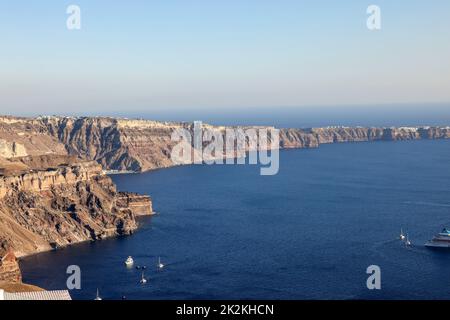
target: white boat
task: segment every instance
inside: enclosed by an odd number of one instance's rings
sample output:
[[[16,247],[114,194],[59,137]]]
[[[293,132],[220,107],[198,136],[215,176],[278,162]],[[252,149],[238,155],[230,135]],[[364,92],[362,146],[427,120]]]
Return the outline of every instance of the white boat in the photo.
[[[99,289],[97,289],[97,291],[96,298],[93,300],[102,300],[102,299],[99,294]]]
[[[147,280],[144,276],[144,272],[142,272],[142,274],[140,282],[142,284],[146,284],[147,282]]]
[[[132,266],[134,263],[134,261],[132,257],[130,256],[126,259],[125,264],[125,265],[130,266]]]
[[[407,246],[411,246],[412,243],[411,242],[409,239],[408,234],[406,234],[405,245]]]
[[[161,264],[161,259],[159,256],[158,261],[158,267],[159,269],[163,269],[165,266],[162,262]]]
[[[399,235],[400,240],[405,240],[405,236],[402,229],[401,228],[400,237]]]
[[[426,243],[425,246],[429,248],[450,248],[450,230],[446,228],[445,228],[431,240]]]

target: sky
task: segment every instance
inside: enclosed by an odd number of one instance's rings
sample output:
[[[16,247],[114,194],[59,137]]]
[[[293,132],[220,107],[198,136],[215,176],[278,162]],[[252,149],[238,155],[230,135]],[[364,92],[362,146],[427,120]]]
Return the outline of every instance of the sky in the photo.
[[[34,115],[39,114],[177,115],[195,112],[200,115],[244,110],[249,114],[262,108],[267,114],[308,109],[317,111],[334,110],[371,110],[380,105],[398,106],[403,112],[411,106],[434,104],[450,109],[450,0],[399,0],[395,1],[373,0],[314,1],[290,0],[162,0],[158,1],[116,0],[74,0],[70,1],[0,0],[0,114]],[[373,3],[381,8],[381,31],[371,31],[366,27],[367,7]],[[81,30],[67,30],[67,7],[74,4],[81,8]]]

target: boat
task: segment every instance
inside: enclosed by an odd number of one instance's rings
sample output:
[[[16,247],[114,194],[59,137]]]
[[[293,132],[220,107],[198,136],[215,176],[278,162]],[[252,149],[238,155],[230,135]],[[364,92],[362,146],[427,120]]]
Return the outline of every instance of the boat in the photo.
[[[126,259],[125,264],[125,265],[130,266],[132,266],[134,263],[134,261],[132,257],[130,256]]]
[[[146,284],[147,282],[147,280],[144,276],[144,272],[142,272],[140,283],[142,284]]]
[[[405,236],[402,229],[401,230],[399,238],[401,240],[405,240]]]
[[[448,228],[444,228],[441,232],[434,236],[433,239],[424,244],[426,245],[425,246],[429,248],[450,248],[450,231]]]
[[[161,262],[161,258],[159,257],[158,257],[158,268],[160,269],[162,269],[166,266]]]
[[[97,287],[97,291],[96,298],[93,300],[102,300],[102,299],[99,294],[99,290]]]
[[[408,234],[406,234],[405,243],[406,246],[411,246],[412,244],[410,240],[409,239]]]

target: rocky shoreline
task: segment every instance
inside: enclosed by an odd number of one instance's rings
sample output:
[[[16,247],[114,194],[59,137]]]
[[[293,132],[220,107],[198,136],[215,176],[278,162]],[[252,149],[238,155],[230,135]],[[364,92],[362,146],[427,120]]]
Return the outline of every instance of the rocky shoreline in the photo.
[[[111,179],[103,173],[102,167],[94,161],[83,161],[67,156],[59,156],[54,158],[50,155],[41,156],[38,162],[35,157],[16,158],[3,161],[4,172],[0,179],[0,233],[1,239],[6,240],[13,250],[16,256],[20,257],[33,253],[64,247],[71,244],[91,240],[97,240],[116,235],[124,235],[132,233],[137,227],[136,216],[152,213],[152,206],[150,197],[124,192],[118,192]],[[42,162],[45,162],[45,168],[39,167]]]
[[[3,248],[0,252],[0,281],[3,275],[11,281],[20,282],[12,263],[16,258],[85,241],[93,241],[113,236],[131,234],[138,226],[136,216],[153,214],[152,203],[150,196],[119,191],[106,173],[140,172],[174,166],[170,158],[171,150],[175,144],[171,139],[173,131],[180,128],[193,131],[193,123],[175,123],[108,118],[103,117],[95,118],[51,117],[25,118],[0,116],[0,241]],[[404,127],[398,128],[329,127],[301,129],[280,129],[280,149],[303,148],[318,148],[321,144],[370,141],[387,141],[450,138],[450,127]],[[225,134],[226,127],[205,125],[210,129],[221,135]],[[245,151],[253,151],[248,143]]]
[[[161,122],[146,120],[135,120],[98,117],[46,117],[32,118],[0,117],[0,157],[9,158],[50,154],[55,155],[70,155],[85,160],[97,161],[108,172],[114,173],[127,172],[141,172],[157,169],[170,167],[174,165],[170,158],[171,150],[176,143],[170,139],[174,130],[180,129],[193,130],[193,123]],[[280,148],[316,148],[322,144],[348,142],[413,140],[420,139],[445,139],[450,137],[450,127],[402,127],[398,128],[332,127],[327,128],[287,129],[280,129]],[[204,125],[205,128],[215,131],[218,135],[223,135],[228,127]],[[253,127],[269,129],[274,127]],[[241,128],[246,129],[251,127],[246,126]]]
[[[1,160],[2,173],[0,177],[0,240],[2,248],[0,252],[0,285],[21,284],[20,270],[17,259],[33,254],[65,247],[77,243],[100,240],[109,237],[131,234],[138,227],[137,216],[153,214],[151,198],[149,196],[117,191],[110,177],[104,174],[101,165],[93,161],[80,160],[69,156],[41,155],[5,159]]]

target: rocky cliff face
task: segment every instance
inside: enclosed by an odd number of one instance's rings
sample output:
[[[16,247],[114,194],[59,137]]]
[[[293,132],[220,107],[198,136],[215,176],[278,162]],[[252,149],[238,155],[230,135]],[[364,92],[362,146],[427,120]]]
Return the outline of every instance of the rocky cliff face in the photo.
[[[291,148],[314,148],[318,147],[321,142],[319,141],[319,137],[311,132],[311,131],[299,129],[280,129],[280,147],[288,149]]]
[[[172,164],[169,158],[171,148],[174,144],[171,140],[171,134],[173,130],[182,126],[181,124],[160,123],[151,121],[125,120],[106,118],[63,118],[52,117],[40,119],[42,125],[47,128],[48,134],[65,146],[68,153],[85,159],[98,161],[106,169],[112,170],[143,171],[171,166]]]
[[[118,192],[111,179],[103,173],[102,167],[94,161],[80,161],[72,162],[74,158],[66,157],[61,157],[67,161],[55,165],[51,159],[36,161],[32,158],[24,159],[14,159],[15,162],[20,162],[28,166],[28,170],[17,174],[0,176],[0,237],[7,241],[17,256],[21,256],[84,241],[102,239],[109,236],[130,234],[137,228],[136,215],[152,213],[150,197]],[[54,165],[43,169],[39,167],[42,162]]]
[[[7,196],[12,196],[18,192],[28,192],[41,193],[52,190],[53,188],[75,184],[79,182],[87,182],[101,174],[103,170],[96,162],[91,161],[87,162],[78,163],[71,165],[61,165],[57,167],[49,167],[40,170],[32,169],[19,175],[3,176],[0,180],[0,200]]]
[[[167,123],[151,121],[104,118],[81,118],[59,117],[21,118],[0,116],[0,240],[8,245],[9,251],[3,250],[0,274],[10,279],[19,279],[20,275],[15,269],[11,251],[19,257],[25,255],[88,240],[95,240],[114,235],[129,234],[137,227],[136,216],[152,213],[152,203],[148,196],[119,192],[109,177],[104,174],[102,170],[117,170],[142,171],[173,166],[170,156],[175,142],[170,139],[175,129],[193,130],[193,123]],[[384,140],[389,141],[423,139],[450,139],[450,127],[392,128],[360,128],[331,127],[303,129],[280,129],[279,144],[271,148],[315,148],[326,143],[337,143]],[[248,138],[245,151],[253,151],[264,147]],[[224,136],[227,127],[206,126],[220,136]],[[258,129],[255,127],[241,127],[239,129]]]
[[[64,144],[50,134],[42,121],[38,119],[9,117],[0,117],[0,156],[5,158],[51,154],[67,154],[67,152]]]
[[[140,195],[135,193],[125,192],[119,192],[116,197],[116,206],[119,208],[127,209],[131,211],[135,216],[142,216],[149,215],[153,213],[152,203],[150,197],[145,195]]]
[[[4,283],[20,283],[22,279],[21,273],[17,259],[12,249],[6,240],[0,238],[0,286]]]
[[[335,143],[348,142],[358,142],[367,141],[382,140],[385,129],[381,128],[351,128],[338,127],[334,128],[317,128],[311,129],[311,133],[317,137],[319,144]]]
[[[171,140],[171,136],[174,130],[181,128],[192,131],[194,126],[190,123],[175,123],[107,118],[44,117],[33,119],[5,117],[0,117],[0,157],[7,158],[28,155],[32,156],[49,154],[58,155],[70,155],[87,160],[94,160],[102,165],[103,169],[110,170],[122,170],[138,172],[173,166],[170,156],[173,147],[176,143]],[[328,128],[294,129],[280,129],[280,148],[314,148],[325,143],[335,143],[385,140],[389,141],[421,139],[443,139],[450,138],[450,129],[446,127],[396,128],[329,127]],[[223,135],[227,127],[204,125]],[[240,127],[247,130],[252,127]],[[247,145],[247,151],[252,149]]]
[[[420,139],[446,139],[450,138],[450,128],[431,127],[411,128],[407,127],[395,128],[369,128],[357,127],[353,128],[341,127],[331,127],[329,128],[314,128],[305,130],[299,129],[282,129],[280,135],[280,143],[282,147],[289,148],[300,148],[317,147],[321,144],[352,142],[379,141],[417,140]]]

